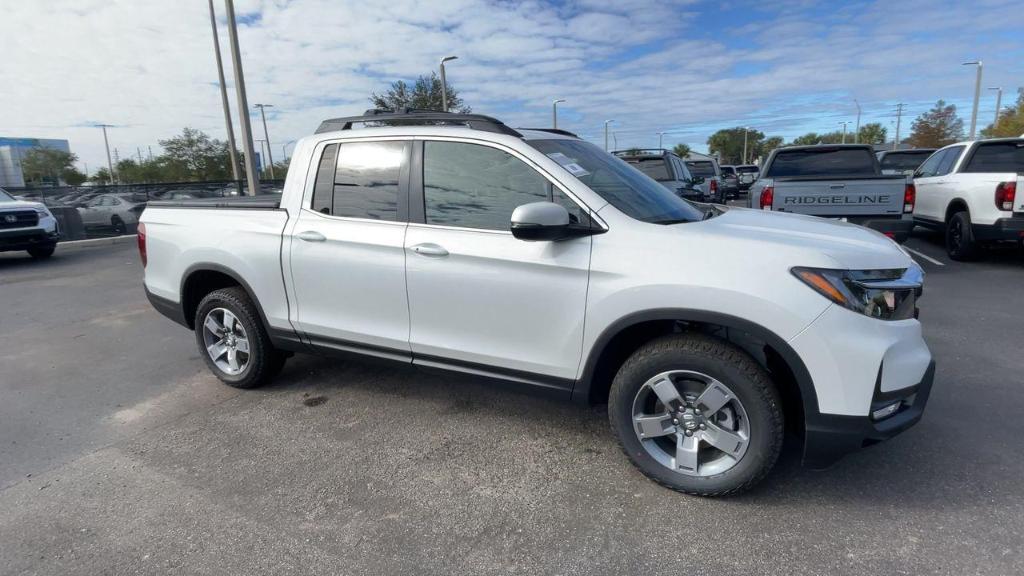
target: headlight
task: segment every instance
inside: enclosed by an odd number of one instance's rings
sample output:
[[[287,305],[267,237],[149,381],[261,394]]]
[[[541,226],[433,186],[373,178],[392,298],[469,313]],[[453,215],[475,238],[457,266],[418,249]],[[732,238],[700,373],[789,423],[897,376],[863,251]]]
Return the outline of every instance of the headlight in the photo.
[[[39,206],[38,207],[34,207],[39,216],[42,217],[52,216],[52,215],[46,206]]]
[[[843,270],[797,267],[791,270],[796,277],[820,294],[835,303],[853,311],[875,318],[886,320],[901,320],[915,317],[917,296],[921,294],[923,273],[917,266],[903,269],[863,270]]]

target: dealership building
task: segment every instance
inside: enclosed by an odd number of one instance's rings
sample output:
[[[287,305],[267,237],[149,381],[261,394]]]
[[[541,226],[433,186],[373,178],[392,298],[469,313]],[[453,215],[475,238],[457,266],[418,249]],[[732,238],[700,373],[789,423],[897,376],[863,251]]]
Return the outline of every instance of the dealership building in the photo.
[[[25,183],[21,167],[21,159],[31,150],[38,147],[47,148],[70,152],[68,140],[56,139],[47,139],[12,137],[0,137],[0,187],[23,187]]]

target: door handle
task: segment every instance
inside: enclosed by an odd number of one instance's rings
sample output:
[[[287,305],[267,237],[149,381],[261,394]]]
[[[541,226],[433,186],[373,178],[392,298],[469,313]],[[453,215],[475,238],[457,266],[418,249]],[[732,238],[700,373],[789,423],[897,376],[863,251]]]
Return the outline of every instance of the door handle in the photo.
[[[412,246],[411,249],[418,254],[426,256],[439,257],[447,256],[450,253],[445,249],[437,244],[429,243],[423,243]]]
[[[297,237],[302,240],[309,242],[322,242],[326,240],[326,237],[322,234],[318,232],[314,231],[304,231],[297,234]]]

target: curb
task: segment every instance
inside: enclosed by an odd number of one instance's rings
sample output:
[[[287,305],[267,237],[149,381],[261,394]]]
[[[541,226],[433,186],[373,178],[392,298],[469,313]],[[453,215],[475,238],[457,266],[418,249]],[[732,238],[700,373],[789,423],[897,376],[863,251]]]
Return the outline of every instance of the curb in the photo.
[[[58,242],[57,247],[58,252],[96,247],[129,243],[134,243],[138,240],[135,234],[112,237],[70,241],[62,241]]]

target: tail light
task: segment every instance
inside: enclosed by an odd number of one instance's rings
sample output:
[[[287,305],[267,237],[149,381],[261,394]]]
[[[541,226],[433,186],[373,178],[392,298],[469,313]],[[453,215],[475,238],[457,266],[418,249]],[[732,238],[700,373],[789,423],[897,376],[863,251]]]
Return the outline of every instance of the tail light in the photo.
[[[718,185],[718,184],[717,180],[713,179],[711,180],[710,181],[709,189],[711,193],[712,194],[713,194],[717,193]]]
[[[144,223],[139,223],[137,230],[137,241],[140,258],[144,268],[147,266],[148,260],[146,242],[146,228]]]
[[[766,210],[771,210],[773,202],[774,196],[774,186],[767,186],[763,188],[760,194],[759,203],[761,209]]]
[[[1015,200],[1016,186],[1016,181],[1002,182],[997,185],[995,191],[995,205],[1000,210],[1007,211],[1011,211]]]
[[[916,200],[916,186],[912,183],[907,183],[905,187],[903,213],[911,213],[913,212]]]

